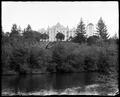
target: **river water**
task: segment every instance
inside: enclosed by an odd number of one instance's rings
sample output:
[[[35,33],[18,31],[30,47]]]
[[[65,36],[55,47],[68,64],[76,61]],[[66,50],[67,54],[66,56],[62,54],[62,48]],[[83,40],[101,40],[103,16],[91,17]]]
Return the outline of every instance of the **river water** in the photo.
[[[99,91],[98,91],[99,89],[97,89],[101,86],[101,82],[98,82],[97,79],[98,73],[93,73],[93,72],[91,73],[72,73],[56,74],[57,73],[51,74],[39,74],[35,75],[19,76],[16,75],[2,76],[2,95],[102,95],[100,94],[104,92],[104,94],[110,94],[106,89],[102,89]]]

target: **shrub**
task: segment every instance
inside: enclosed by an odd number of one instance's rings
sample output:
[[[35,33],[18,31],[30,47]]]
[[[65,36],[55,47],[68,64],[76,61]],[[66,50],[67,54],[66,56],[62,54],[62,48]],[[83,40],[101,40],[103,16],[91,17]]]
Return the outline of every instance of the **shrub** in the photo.
[[[50,65],[49,63],[46,70],[49,72],[56,72],[56,68],[57,64],[55,63],[51,63]]]
[[[4,70],[8,70],[6,68],[10,69],[22,74],[29,73],[35,70],[36,69],[40,70],[42,72],[73,72],[90,71],[94,71],[98,70],[99,72],[106,73],[110,73],[114,72],[119,71],[118,66],[119,66],[118,61],[118,46],[115,44],[108,44],[100,46],[94,45],[81,44],[81,45],[75,43],[69,42],[59,42],[55,44],[54,45],[52,49],[44,49],[39,46],[41,44],[37,43],[39,45],[32,45],[25,41],[19,41],[18,44],[12,46],[10,43],[2,45],[2,68],[4,68]]]
[[[24,47],[24,45],[21,45],[20,43],[20,45],[13,48],[12,56],[10,58],[10,67],[11,69],[17,71],[15,72],[21,73],[21,68],[25,67],[22,65],[26,65],[24,64],[28,65],[28,61],[27,60],[29,57],[29,50]]]
[[[63,62],[60,69],[61,69],[61,72],[75,72],[76,70],[71,64]]]
[[[8,42],[7,44],[3,45],[2,46],[1,54],[2,62],[2,71],[4,69],[9,70],[10,68],[9,69],[10,65],[10,58],[12,55],[13,48],[12,47]]]

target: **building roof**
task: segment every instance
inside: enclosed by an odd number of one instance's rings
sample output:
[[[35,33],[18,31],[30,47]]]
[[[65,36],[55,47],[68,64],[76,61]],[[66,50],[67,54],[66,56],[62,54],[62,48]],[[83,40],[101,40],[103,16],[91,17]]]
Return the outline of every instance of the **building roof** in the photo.
[[[86,26],[92,25],[93,27],[93,25],[94,24],[90,23]]]
[[[57,24],[51,27],[51,29],[58,28],[63,29],[67,29],[65,27],[58,22]]]
[[[40,32],[44,32],[47,31],[43,28],[42,28],[38,31]]]

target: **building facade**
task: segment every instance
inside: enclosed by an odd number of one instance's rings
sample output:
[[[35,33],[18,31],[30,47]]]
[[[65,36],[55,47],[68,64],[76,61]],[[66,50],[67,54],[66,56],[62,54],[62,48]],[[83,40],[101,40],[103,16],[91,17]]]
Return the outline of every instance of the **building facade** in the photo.
[[[94,35],[95,34],[94,25],[91,23],[89,23],[86,28],[86,36],[89,37]]]
[[[56,34],[60,32],[61,33],[63,33],[65,37],[63,41],[69,40],[70,37],[74,37],[76,32],[76,29],[74,28],[70,29],[67,27],[69,26],[65,27],[58,22],[57,24],[51,27],[48,26],[47,30],[46,30],[43,28],[38,31],[41,33],[45,33],[49,35],[49,39],[46,41],[56,41],[57,39],[56,38]],[[89,37],[93,35],[95,35],[94,25],[91,23],[89,23],[86,27],[86,36]]]
[[[63,33],[65,37],[63,41],[65,41],[69,39],[69,38],[74,36],[75,34],[75,28],[71,29],[69,29],[67,25],[67,27],[65,27],[58,22],[57,24],[51,27],[48,26],[47,30],[46,30],[42,28],[42,29],[38,31],[41,33],[45,33],[49,35],[49,41],[56,41],[57,39],[56,38],[56,34],[60,32],[61,33]]]
[[[56,41],[56,34],[59,33],[59,32],[64,34],[65,36],[64,41],[68,40],[67,39],[67,36],[69,29],[68,27],[65,27],[59,23],[55,24],[57,25],[52,26],[52,27],[47,29],[47,30],[49,33],[49,41]]]

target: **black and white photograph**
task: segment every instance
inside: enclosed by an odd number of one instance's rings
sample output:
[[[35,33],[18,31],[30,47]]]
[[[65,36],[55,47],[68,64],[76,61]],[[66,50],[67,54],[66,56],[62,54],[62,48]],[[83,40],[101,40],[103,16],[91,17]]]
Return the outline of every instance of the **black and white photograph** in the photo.
[[[1,96],[16,96],[14,95],[22,96],[29,96],[64,95],[89,95],[110,96],[114,96],[119,94],[119,84],[118,80],[119,76],[119,28],[119,1],[55,1],[3,1],[1,3]]]

